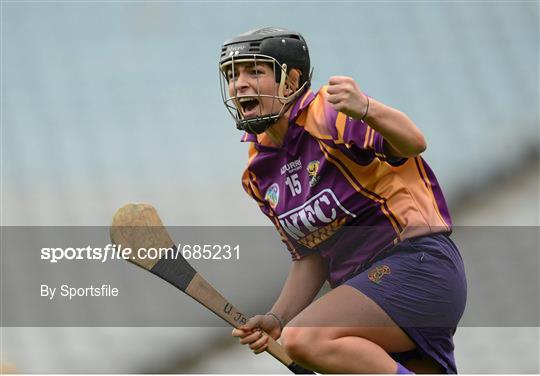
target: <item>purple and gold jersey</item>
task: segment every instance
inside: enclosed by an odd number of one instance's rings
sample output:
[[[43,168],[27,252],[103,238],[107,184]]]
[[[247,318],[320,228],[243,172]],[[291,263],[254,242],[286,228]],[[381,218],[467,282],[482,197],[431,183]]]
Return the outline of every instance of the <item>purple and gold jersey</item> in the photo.
[[[334,287],[342,283],[384,249],[405,239],[421,235],[451,231],[451,220],[442,192],[432,171],[422,158],[388,158],[384,153],[384,138],[364,122],[349,117],[333,109],[327,99],[326,86],[316,94],[309,91],[297,101],[291,112],[289,126],[281,148],[258,144],[256,135],[244,134],[242,141],[251,142],[248,165],[243,175],[243,187],[253,197],[278,230],[293,259],[297,260],[313,252],[320,252],[328,266],[330,284]]]

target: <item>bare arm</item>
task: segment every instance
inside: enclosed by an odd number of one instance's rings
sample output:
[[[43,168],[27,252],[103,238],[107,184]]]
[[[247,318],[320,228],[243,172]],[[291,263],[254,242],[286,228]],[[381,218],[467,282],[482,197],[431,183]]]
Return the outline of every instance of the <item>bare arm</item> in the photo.
[[[328,95],[329,93],[328,101],[333,105],[335,109],[353,118],[358,119],[364,118],[365,122],[372,128],[383,136],[386,142],[386,154],[390,156],[405,157],[413,157],[423,152],[426,148],[426,142],[424,136],[411,119],[405,114],[374,99],[370,98],[363,94],[354,80],[350,77],[336,76],[329,79]]]
[[[413,157],[423,152],[426,148],[426,142],[421,132],[407,115],[400,111],[386,105],[373,99],[369,99],[370,101],[369,111],[365,119],[368,125],[383,136],[386,142],[387,149],[385,151],[386,155],[401,157]]]
[[[326,280],[327,274],[326,266],[322,258],[319,253],[315,253],[292,263],[289,273],[283,288],[279,297],[273,306],[271,311],[283,319],[286,324],[293,318],[312,302]]]
[[[277,300],[273,306],[271,312],[280,318],[284,325],[293,318],[312,302],[322,286],[327,276],[326,267],[323,259],[317,252],[292,263],[287,279]],[[276,317],[269,315],[258,315],[249,319],[247,323],[238,329],[234,329],[232,333],[233,337],[238,337],[241,344],[247,345],[257,354],[266,350],[267,346],[268,337],[262,333],[259,329],[263,330],[275,339],[279,338],[281,334],[281,324]]]

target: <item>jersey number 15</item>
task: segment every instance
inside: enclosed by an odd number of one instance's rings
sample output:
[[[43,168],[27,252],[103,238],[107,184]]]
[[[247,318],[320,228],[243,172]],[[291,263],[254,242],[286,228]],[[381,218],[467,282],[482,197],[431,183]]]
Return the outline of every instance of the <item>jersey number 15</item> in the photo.
[[[286,177],[286,184],[290,189],[293,197],[300,193],[301,193],[301,186],[300,182],[298,178],[298,174],[294,174]]]

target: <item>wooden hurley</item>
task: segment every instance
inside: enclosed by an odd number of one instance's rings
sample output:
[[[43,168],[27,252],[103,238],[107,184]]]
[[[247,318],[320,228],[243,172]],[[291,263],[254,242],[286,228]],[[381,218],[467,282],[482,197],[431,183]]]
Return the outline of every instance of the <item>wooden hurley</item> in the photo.
[[[126,204],[115,213],[110,231],[111,241],[116,245],[120,245],[124,248],[131,248],[132,252],[129,261],[149,271],[173,285],[200,303],[234,327],[238,328],[246,322],[246,317],[230,303],[185,260],[177,249],[162,222],[155,208],[147,204]],[[272,337],[268,336],[268,346],[266,351],[290,369],[294,374],[314,374],[314,372],[297,365],[286,353],[281,345],[275,341]],[[138,258],[137,250],[141,248],[169,249],[164,256],[158,259]]]

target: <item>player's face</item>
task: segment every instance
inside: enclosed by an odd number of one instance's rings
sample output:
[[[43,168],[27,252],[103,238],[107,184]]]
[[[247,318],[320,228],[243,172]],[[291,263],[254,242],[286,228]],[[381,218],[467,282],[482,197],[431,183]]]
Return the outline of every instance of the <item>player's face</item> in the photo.
[[[275,98],[278,94],[278,85],[275,80],[275,76],[273,66],[267,63],[262,63],[247,62],[234,64],[234,73],[230,67],[227,72],[227,76],[229,87],[229,93],[230,97],[236,97],[235,103],[245,119],[271,114],[278,113],[282,107],[282,103]]]

